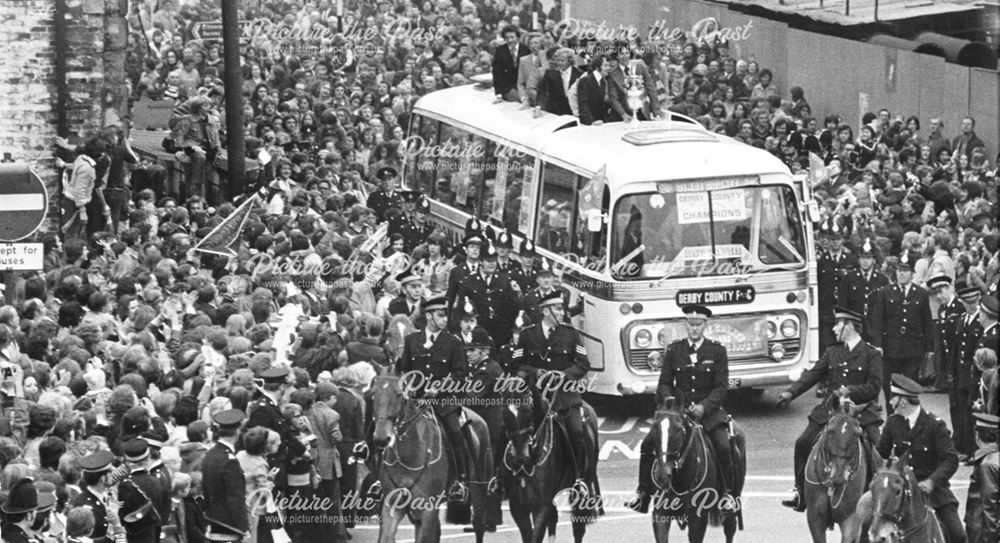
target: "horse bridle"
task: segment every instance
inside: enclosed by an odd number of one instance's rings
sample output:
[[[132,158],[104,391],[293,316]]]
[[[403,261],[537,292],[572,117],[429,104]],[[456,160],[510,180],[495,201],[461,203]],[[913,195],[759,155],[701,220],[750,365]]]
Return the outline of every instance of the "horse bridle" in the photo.
[[[693,448],[694,425],[700,424],[688,414],[686,413],[681,415],[683,421],[687,422],[683,428],[684,430],[685,440],[677,450],[673,451],[668,450],[663,453],[665,461],[673,460],[675,464],[675,468],[679,468],[687,458]],[[708,474],[708,462],[704,462],[705,468],[700,481],[693,488],[700,488]],[[672,479],[670,483],[670,488],[676,495],[681,496],[685,495],[689,491],[680,492],[673,488]],[[669,435],[664,435],[661,429],[660,433],[661,445],[663,441],[668,440]],[[700,439],[704,439],[703,432]],[[679,449],[683,449],[682,453]]]
[[[912,488],[909,482],[909,478],[904,473],[901,477],[903,481],[903,496],[899,503],[898,510],[895,515],[890,515],[880,510],[878,515],[880,519],[890,522],[894,528],[892,535],[900,543],[905,542],[908,537],[925,526],[929,514],[926,506],[924,509],[924,517],[912,527],[904,532],[899,528],[908,504],[912,497]]]

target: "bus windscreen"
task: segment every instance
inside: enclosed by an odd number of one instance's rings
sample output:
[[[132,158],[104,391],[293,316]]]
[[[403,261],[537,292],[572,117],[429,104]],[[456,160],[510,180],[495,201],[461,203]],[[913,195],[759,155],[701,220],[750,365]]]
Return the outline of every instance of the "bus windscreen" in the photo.
[[[624,195],[617,201],[612,218],[611,272],[618,279],[660,279],[741,274],[779,269],[797,269],[805,266],[805,232],[793,187],[784,185],[755,185],[717,190],[685,192],[657,191]]]

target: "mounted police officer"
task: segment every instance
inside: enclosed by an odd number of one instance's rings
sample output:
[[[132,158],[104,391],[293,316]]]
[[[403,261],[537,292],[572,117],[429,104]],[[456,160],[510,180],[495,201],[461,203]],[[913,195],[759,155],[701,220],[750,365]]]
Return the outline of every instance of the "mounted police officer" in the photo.
[[[890,401],[895,413],[888,418],[876,450],[886,460],[891,456],[902,457],[904,453],[909,452],[908,464],[912,467],[921,491],[929,496],[929,504],[934,510],[948,543],[963,543],[967,540],[957,511],[958,501],[950,489],[950,479],[958,469],[958,455],[946,423],[938,417],[922,409],[919,396],[923,389],[915,380],[900,374],[892,374],[890,389]]]
[[[975,412],[975,437],[978,448],[969,463],[973,466],[968,495],[965,522],[969,543],[993,543],[1000,540],[1000,451],[997,446],[1000,439],[1000,416]]]
[[[70,501],[71,507],[85,507],[93,512],[94,520],[94,528],[90,535],[94,543],[106,543],[110,541],[108,535],[107,512],[108,491],[111,479],[112,465],[114,457],[111,452],[104,450],[99,450],[86,456],[79,460],[79,466],[82,472],[83,491]]]
[[[31,478],[23,478],[12,486],[7,495],[7,499],[0,508],[4,515],[4,519],[0,531],[3,543],[32,543],[36,541],[29,536],[30,529],[35,520],[39,503],[38,494]]]
[[[878,438],[882,419],[878,399],[883,371],[881,353],[862,339],[860,333],[863,326],[863,316],[846,308],[836,307],[834,313],[836,321],[833,330],[838,343],[831,346],[825,351],[818,362],[782,393],[777,405],[782,408],[820,382],[828,382],[829,395],[825,401],[817,405],[810,414],[807,426],[795,442],[794,455],[794,467],[795,485],[793,497],[781,503],[799,512],[805,511],[804,474],[807,459],[815,441],[830,419],[831,400],[836,396],[849,399],[858,406],[863,407],[859,421],[867,438],[864,443],[869,456]]]
[[[565,324],[565,308],[563,298],[559,291],[553,290],[538,301],[538,310],[540,317],[536,324],[519,333],[517,346],[512,354],[511,367],[518,375],[534,385],[533,392],[537,400],[544,391],[554,391],[551,409],[558,414],[568,433],[574,456],[576,475],[574,490],[580,495],[586,495],[592,492],[585,481],[587,472],[588,450],[583,420],[583,401],[581,391],[590,368],[585,348],[580,344],[579,335],[575,328]]]
[[[461,429],[463,412],[455,392],[440,390],[448,382],[450,387],[463,382],[469,370],[462,341],[447,331],[448,315],[445,297],[436,297],[423,301],[423,310],[426,320],[425,329],[406,336],[404,341],[403,352],[398,364],[398,370],[401,375],[417,371],[423,379],[413,381],[422,385],[406,392],[415,398],[438,399],[432,404],[435,413],[441,421],[455,456],[457,478],[449,493],[449,500],[465,502],[468,498],[467,482],[469,478],[468,463],[470,459],[466,442]]]
[[[148,443],[144,439],[136,438],[123,443],[122,448],[128,470],[127,477],[118,484],[118,495],[121,502],[120,513],[127,536],[128,543],[155,543],[159,541],[161,528],[165,519],[160,518],[160,512],[166,506],[160,501],[164,495],[157,478],[147,470],[150,456]]]
[[[206,541],[241,541],[250,529],[248,518],[247,499],[256,507],[263,505],[258,496],[246,496],[245,475],[236,456],[236,441],[240,426],[246,417],[241,410],[231,409],[217,413],[213,418],[216,443],[205,455],[202,464],[203,480],[202,484],[205,503],[205,519],[207,524]]]
[[[378,222],[382,222],[386,220],[385,213],[392,208],[402,208],[403,202],[402,195],[396,191],[396,184],[398,176],[398,172],[393,168],[389,167],[383,167],[377,171],[376,176],[381,184],[381,188],[370,194],[367,201],[366,206],[374,211]]]
[[[279,472],[276,481],[276,487],[280,489],[285,486],[287,461],[291,458],[298,457],[305,453],[307,447],[295,437],[295,432],[287,418],[282,415],[279,404],[286,386],[289,373],[288,368],[283,366],[268,369],[259,374],[260,380],[257,384],[260,394],[258,399],[251,403],[248,410],[249,416],[245,429],[261,426],[274,431],[281,437],[281,443],[277,452],[269,456],[268,460],[271,468],[278,468]]]
[[[871,316],[871,343],[883,354],[883,373],[882,384],[885,397],[890,397],[888,374],[899,372],[916,380],[923,359],[934,352],[933,328],[928,295],[924,289],[912,283],[913,269],[908,254],[903,253],[896,271],[896,283],[882,288],[876,297]],[[887,411],[892,413],[891,405]]]
[[[684,315],[688,337],[674,342],[667,346],[663,355],[659,355],[662,364],[657,391],[657,405],[661,405],[666,398],[675,397],[693,419],[700,421],[713,446],[725,491],[719,503],[727,507],[736,503],[730,492],[735,482],[727,414],[723,406],[728,386],[728,355],[725,346],[704,337],[704,330],[712,312],[706,307],[698,305],[688,305],[681,308]],[[641,446],[639,481],[635,499],[628,506],[643,513],[647,512],[653,489],[651,470],[654,458],[654,438],[647,434]]]

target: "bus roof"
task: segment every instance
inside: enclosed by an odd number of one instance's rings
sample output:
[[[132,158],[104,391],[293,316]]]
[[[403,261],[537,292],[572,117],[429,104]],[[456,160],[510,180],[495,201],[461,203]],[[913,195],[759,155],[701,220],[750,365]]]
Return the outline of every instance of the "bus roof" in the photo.
[[[764,150],[747,145],[725,136],[707,131],[700,126],[674,122],[651,121],[641,123],[637,129],[623,122],[605,124],[600,126],[577,126],[559,131],[558,137],[548,137],[541,147],[541,158],[579,166],[593,173],[605,165],[609,188],[633,183],[695,178],[774,174],[789,174],[789,170],[780,160]]]
[[[469,84],[430,93],[419,99],[414,106],[414,113],[421,114],[427,113],[450,120],[453,124],[464,125],[468,128],[477,129],[514,143],[520,144],[534,150],[548,134],[565,127],[575,125],[577,121],[575,117],[567,115],[559,116],[544,112],[536,118],[531,109],[524,108],[520,103],[510,102],[495,103],[495,97],[491,87],[482,88],[476,84]]]

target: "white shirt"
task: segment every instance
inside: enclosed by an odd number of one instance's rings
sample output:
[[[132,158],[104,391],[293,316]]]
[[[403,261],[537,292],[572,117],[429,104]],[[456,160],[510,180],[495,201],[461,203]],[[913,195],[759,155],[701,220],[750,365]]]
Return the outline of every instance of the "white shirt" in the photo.
[[[905,417],[908,423],[911,430],[913,429],[922,410],[922,408],[916,408],[910,415]]]
[[[847,341],[846,344],[850,352],[851,351],[861,342],[861,337],[856,335],[853,341]]]
[[[572,66],[560,72],[561,76],[565,94],[568,98],[570,93],[572,70]]]

